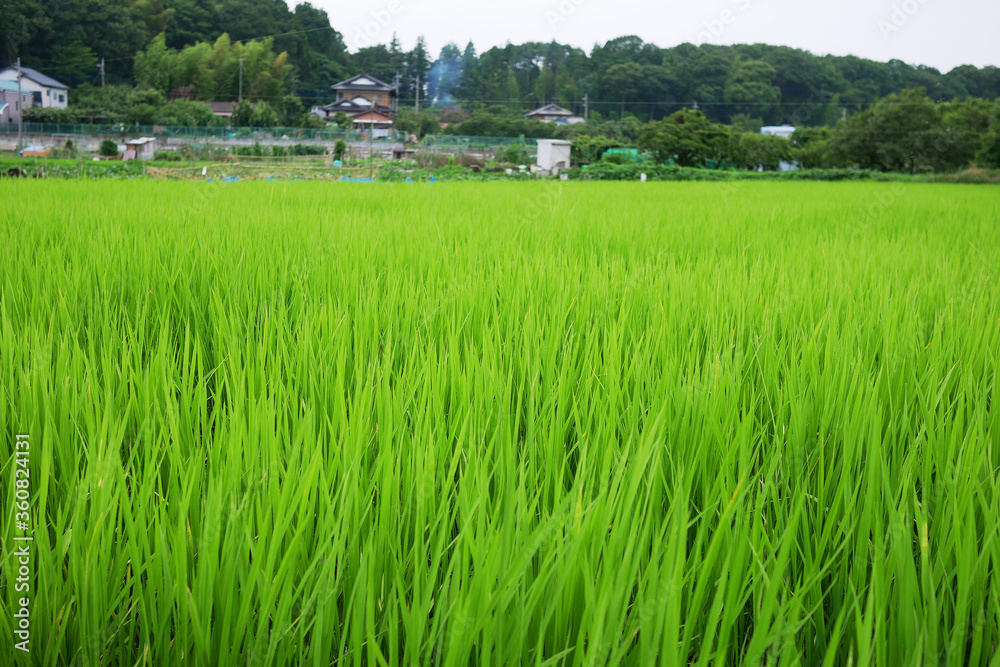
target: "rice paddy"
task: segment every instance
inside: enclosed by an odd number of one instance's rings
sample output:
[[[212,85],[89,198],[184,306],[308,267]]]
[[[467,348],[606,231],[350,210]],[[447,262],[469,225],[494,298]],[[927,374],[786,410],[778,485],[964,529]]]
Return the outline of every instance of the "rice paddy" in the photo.
[[[1000,189],[976,186],[859,183],[469,183],[407,184],[72,182],[0,182],[0,423],[2,427],[0,659],[48,665],[737,665],[982,665],[995,663],[1000,640]],[[31,654],[17,652],[14,479],[16,434],[31,434]]]

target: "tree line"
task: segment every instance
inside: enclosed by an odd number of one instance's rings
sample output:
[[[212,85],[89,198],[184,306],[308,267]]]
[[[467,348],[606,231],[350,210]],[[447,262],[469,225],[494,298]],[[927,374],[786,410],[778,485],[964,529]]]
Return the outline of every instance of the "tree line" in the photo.
[[[619,120],[629,114],[648,122],[695,105],[713,122],[737,122],[745,117],[769,124],[834,125],[844,115],[861,111],[888,95],[921,86],[935,102],[974,96],[992,101],[1000,95],[1000,67],[961,66],[945,73],[930,67],[910,65],[897,60],[881,63],[852,56],[817,56],[798,49],[760,44],[727,46],[682,44],[664,49],[634,36],[619,37],[587,51],[571,45],[535,42],[491,48],[479,54],[471,42],[463,48],[447,43],[435,59],[421,38],[408,50],[396,40],[351,51],[325,11],[305,2],[292,9],[282,0],[21,0],[0,5],[0,46],[7,61],[20,56],[23,61],[74,86],[99,81],[98,62],[104,58],[106,80],[157,87],[163,92],[184,87],[195,91],[196,99],[236,100],[235,73],[239,49],[259,48],[288,66],[273,85],[254,81],[264,68],[250,73],[248,96],[273,102],[286,94],[295,94],[307,101],[329,99],[329,85],[362,71],[399,85],[402,105],[415,105],[418,95],[426,105],[460,105],[470,111],[497,105],[523,111],[552,101],[581,114],[586,110]],[[167,68],[150,71],[151,62]]]

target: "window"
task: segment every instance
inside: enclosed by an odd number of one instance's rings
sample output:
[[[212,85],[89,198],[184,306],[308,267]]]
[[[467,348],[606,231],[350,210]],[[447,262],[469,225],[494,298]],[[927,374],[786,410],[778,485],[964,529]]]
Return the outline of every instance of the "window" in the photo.
[[[381,98],[381,96],[379,95],[374,95],[373,97],[373,101],[376,103],[380,102]]]
[[[65,96],[64,94],[60,94],[58,98],[58,101],[61,103],[65,101]]]

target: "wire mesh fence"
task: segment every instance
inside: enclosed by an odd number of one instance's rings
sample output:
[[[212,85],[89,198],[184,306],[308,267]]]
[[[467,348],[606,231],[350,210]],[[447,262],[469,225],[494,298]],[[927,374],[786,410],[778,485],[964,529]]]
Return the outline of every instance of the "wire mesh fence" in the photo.
[[[277,127],[172,126],[160,125],[50,123],[25,122],[23,132],[24,136],[47,135],[128,137],[149,137],[203,140],[292,141],[309,141],[334,142],[340,138],[348,143],[407,143],[408,134],[401,130],[377,130],[371,138],[368,131],[356,130]],[[447,135],[427,135],[420,144],[426,147],[456,148],[489,148],[520,144],[533,147],[537,145],[537,139],[520,137],[494,137]],[[19,130],[16,122],[0,123],[0,135],[17,135]]]
[[[371,138],[366,130],[350,130],[278,127],[171,126],[157,125],[47,123],[24,122],[23,135],[58,135],[131,137],[144,136],[165,138],[276,141],[312,141],[335,142],[338,138],[348,142],[400,143],[406,141],[406,133],[398,130],[378,130]],[[17,123],[0,123],[0,134],[18,134]]]

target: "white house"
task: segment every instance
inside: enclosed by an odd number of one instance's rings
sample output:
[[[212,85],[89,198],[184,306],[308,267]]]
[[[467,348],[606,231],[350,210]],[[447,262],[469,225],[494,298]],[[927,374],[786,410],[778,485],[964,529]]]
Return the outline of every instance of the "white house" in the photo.
[[[789,125],[776,126],[765,126],[761,128],[761,134],[777,136],[784,138],[791,138],[796,129],[794,126]]]
[[[33,93],[34,106],[67,108],[69,87],[31,68],[22,67],[21,90]],[[17,82],[17,69],[13,67],[6,67],[0,70],[0,80]]]
[[[552,122],[563,125],[568,124],[576,124],[586,122],[584,118],[576,115],[572,112],[556,104],[548,104],[526,114],[525,118],[539,120],[546,122]]]

